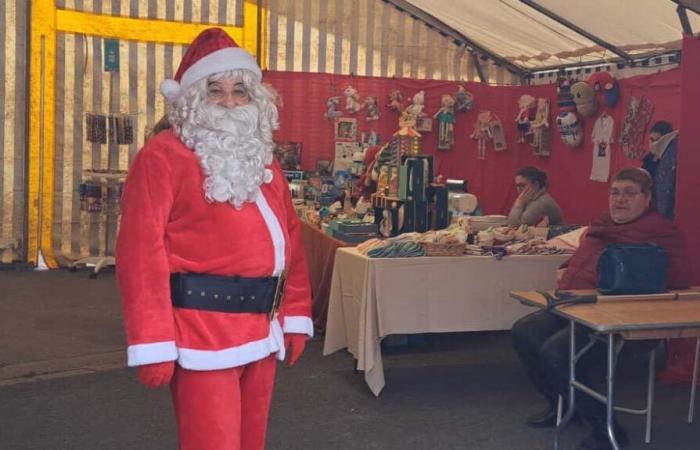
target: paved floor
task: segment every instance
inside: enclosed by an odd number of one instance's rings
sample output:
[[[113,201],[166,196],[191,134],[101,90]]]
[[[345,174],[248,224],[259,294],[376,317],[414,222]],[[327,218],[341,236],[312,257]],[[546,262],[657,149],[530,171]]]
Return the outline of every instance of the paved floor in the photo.
[[[551,448],[552,430],[534,430],[523,425],[523,418],[542,407],[541,401],[528,383],[510,347],[510,335],[505,332],[428,335],[422,345],[406,348],[395,348],[384,354],[387,386],[380,398],[373,398],[360,375],[352,373],[353,359],[345,352],[321,357],[322,339],[311,340],[304,356],[295,368],[280,367],[268,433],[268,450],[307,449],[351,450],[356,449],[478,449],[483,450],[508,449],[537,450]],[[85,273],[0,271],[0,450],[31,449],[176,449],[176,436],[167,390],[147,390],[137,383],[131,370],[123,368],[123,334],[113,274],[107,273],[92,281]],[[685,424],[689,388],[658,386],[652,445],[643,445],[643,419],[624,415],[620,418],[634,440],[628,449],[651,450],[670,449],[687,450],[700,448],[700,424]],[[639,406],[645,389],[643,371],[632,368],[619,374],[626,381],[620,392],[620,399]],[[574,448],[587,431],[581,427],[573,427],[566,434],[565,449]]]

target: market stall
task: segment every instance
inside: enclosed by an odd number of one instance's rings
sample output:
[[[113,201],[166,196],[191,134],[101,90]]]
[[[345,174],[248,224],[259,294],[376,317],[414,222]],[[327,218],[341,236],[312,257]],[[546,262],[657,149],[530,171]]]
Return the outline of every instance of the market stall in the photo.
[[[347,347],[357,361],[357,368],[364,372],[365,380],[373,393],[378,396],[385,384],[380,343],[383,338],[391,334],[468,331],[507,330],[518,319],[532,310],[516,303],[508,298],[509,292],[524,286],[536,290],[554,289],[556,282],[556,270],[569,255],[531,255],[509,256],[499,259],[489,256],[394,258],[370,258],[362,255],[354,248],[338,249],[334,268],[324,348],[326,355]]]

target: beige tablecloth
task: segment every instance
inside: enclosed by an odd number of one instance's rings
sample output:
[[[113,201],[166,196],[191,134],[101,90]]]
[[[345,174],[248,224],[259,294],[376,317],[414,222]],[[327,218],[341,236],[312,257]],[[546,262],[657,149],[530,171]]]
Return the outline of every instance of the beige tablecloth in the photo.
[[[499,260],[492,257],[475,256],[453,257],[387,258],[373,259],[360,255],[355,247],[337,249],[332,279],[324,348],[324,356],[347,347],[358,361],[357,368],[364,371],[366,381],[373,393],[378,396],[385,384],[380,346],[381,339],[390,334],[498,330],[510,329],[515,321],[533,310],[509,299],[509,291],[553,289],[556,283],[556,270],[569,255],[535,256],[509,256]]]

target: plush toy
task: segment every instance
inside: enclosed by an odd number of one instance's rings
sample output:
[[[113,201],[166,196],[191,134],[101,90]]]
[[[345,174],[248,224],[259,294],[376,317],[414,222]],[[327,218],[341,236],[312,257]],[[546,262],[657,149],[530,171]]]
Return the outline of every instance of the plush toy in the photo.
[[[532,95],[524,94],[518,100],[519,111],[517,117],[516,116],[517,129],[519,133],[518,142],[522,143],[526,142],[527,136],[532,134],[531,123],[534,120],[537,106],[536,99]]]
[[[474,98],[472,94],[465,90],[464,86],[460,85],[459,84],[458,89],[454,96],[455,102],[454,110],[457,112],[466,112],[470,110],[474,105]]]
[[[609,72],[606,71],[594,72],[588,79],[587,83],[598,95],[602,96],[607,107],[614,108],[619,100],[619,88],[617,82]]]
[[[455,100],[450,94],[444,94],[441,98],[441,109],[432,117],[438,120],[438,149],[450,149],[454,143],[454,127],[455,119],[454,112]]]
[[[377,101],[377,97],[373,96],[367,96],[364,102],[364,106],[366,110],[366,121],[378,121],[380,114],[379,107]]]
[[[348,86],[344,91],[345,98],[346,104],[345,109],[348,113],[353,114],[357,113],[361,108],[361,104],[360,104],[358,91],[351,86]]]
[[[403,98],[400,90],[397,89],[390,92],[389,97],[389,101],[386,106],[391,110],[398,113],[402,113],[404,109],[403,102]]]
[[[577,147],[582,143],[583,137],[583,132],[581,122],[575,112],[571,112],[563,111],[558,114],[556,121],[562,142],[569,147],[573,148]]]
[[[598,107],[596,99],[596,92],[585,82],[576,82],[571,87],[571,93],[576,106],[577,112],[584,117],[592,117],[596,112]]]
[[[414,95],[412,99],[412,103],[404,110],[399,121],[399,127],[406,127],[415,128],[416,124],[416,120],[420,117],[424,116],[424,113],[422,111],[424,107],[424,91],[420,91]]]
[[[327,120],[331,120],[342,115],[342,112],[337,110],[340,103],[340,96],[335,96],[331,97],[327,100],[327,110],[324,115]]]
[[[420,117],[424,115],[422,112],[424,107],[424,91],[420,91],[414,95],[412,99],[412,104],[407,107],[405,111],[415,117]]]
[[[531,145],[535,148],[535,154],[542,156],[549,155],[550,151],[551,137],[549,123],[549,100],[546,98],[538,98],[535,118],[531,124],[531,128],[533,132],[533,141]]]

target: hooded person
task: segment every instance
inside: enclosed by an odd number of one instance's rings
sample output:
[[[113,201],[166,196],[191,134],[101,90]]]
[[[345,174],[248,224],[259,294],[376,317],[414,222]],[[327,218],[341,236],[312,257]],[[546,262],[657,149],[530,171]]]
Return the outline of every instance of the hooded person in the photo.
[[[649,151],[642,160],[642,167],[650,173],[654,182],[654,186],[652,198],[658,212],[668,219],[673,221],[675,210],[675,201],[678,145],[678,132],[673,130],[672,125],[665,121],[658,121],[649,129]]]
[[[117,275],[122,301],[128,348],[128,366],[137,367],[139,380],[148,387],[170,386],[181,449],[263,449],[277,361],[288,355],[288,365],[296,363],[312,333],[310,289],[298,222],[284,175],[273,157],[272,131],[279,125],[275,92],[261,83],[262,73],[253,57],[219,28],[204,30],[190,45],[173,80],[161,83],[171,127],[152,137],[134,159],[124,186],[120,230],[117,242]]]

